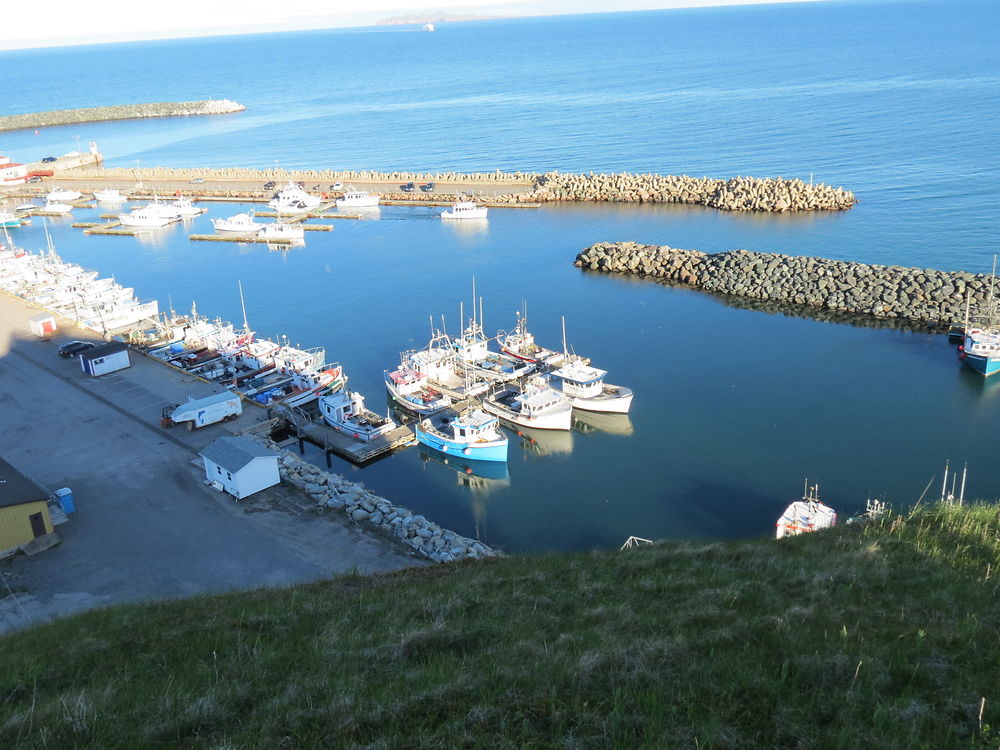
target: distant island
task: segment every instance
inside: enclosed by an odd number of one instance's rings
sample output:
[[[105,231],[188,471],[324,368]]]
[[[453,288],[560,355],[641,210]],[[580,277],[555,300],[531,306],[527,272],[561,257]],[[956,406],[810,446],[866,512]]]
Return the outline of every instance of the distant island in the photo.
[[[459,14],[447,12],[438,12],[425,14],[415,14],[391,17],[377,21],[375,25],[403,25],[428,24],[467,21],[491,20],[503,17],[497,16],[483,16],[471,14]]]

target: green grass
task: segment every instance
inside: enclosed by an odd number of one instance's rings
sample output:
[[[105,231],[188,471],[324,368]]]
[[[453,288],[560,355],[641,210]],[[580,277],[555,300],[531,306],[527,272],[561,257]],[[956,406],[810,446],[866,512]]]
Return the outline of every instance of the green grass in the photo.
[[[138,747],[283,748],[973,748],[1000,747],[1000,653],[998,587],[1000,559],[1000,507],[952,508],[934,505],[863,527],[851,526],[792,539],[718,543],[667,543],[639,549],[471,562],[370,577],[354,576],[278,591],[269,590],[95,611],[0,639],[0,748]]]

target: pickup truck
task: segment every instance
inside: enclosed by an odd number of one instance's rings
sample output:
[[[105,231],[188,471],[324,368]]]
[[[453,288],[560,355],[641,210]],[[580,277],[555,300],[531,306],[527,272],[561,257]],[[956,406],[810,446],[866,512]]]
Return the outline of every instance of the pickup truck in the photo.
[[[407,192],[412,192],[415,188],[415,182],[409,182],[400,186],[400,190]]]

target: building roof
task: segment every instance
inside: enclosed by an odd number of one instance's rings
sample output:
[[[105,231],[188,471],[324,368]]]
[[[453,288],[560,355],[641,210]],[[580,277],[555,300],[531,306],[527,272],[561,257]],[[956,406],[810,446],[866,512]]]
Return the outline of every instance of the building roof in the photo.
[[[50,494],[30,479],[19,472],[7,462],[0,457],[0,507],[6,507],[47,500]]]
[[[215,463],[231,473],[237,472],[257,458],[277,457],[277,455],[259,443],[249,438],[228,436],[218,438],[201,451],[200,455]]]
[[[80,354],[80,358],[85,358],[89,360],[105,357],[118,352],[127,350],[128,346],[121,342],[113,341],[93,348]]]

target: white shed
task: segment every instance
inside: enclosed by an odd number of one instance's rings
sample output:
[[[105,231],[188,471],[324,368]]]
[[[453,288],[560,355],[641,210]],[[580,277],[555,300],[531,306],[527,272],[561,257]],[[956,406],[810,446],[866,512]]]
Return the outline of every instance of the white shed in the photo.
[[[79,357],[83,371],[93,377],[99,376],[130,367],[128,348],[123,342],[111,342],[80,353]]]
[[[278,456],[254,440],[243,437],[228,436],[218,438],[201,451],[208,480],[221,485],[223,489],[238,500],[279,483]]]

